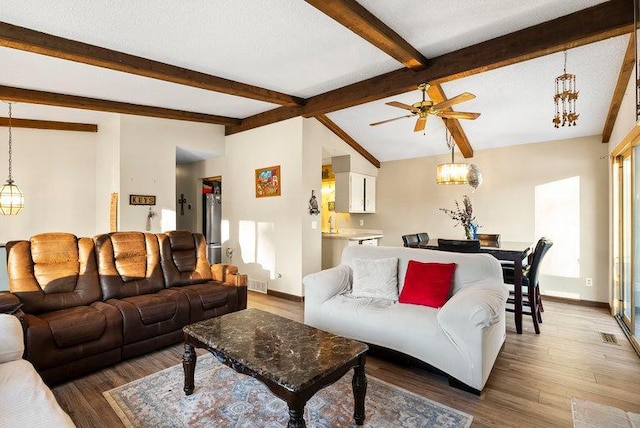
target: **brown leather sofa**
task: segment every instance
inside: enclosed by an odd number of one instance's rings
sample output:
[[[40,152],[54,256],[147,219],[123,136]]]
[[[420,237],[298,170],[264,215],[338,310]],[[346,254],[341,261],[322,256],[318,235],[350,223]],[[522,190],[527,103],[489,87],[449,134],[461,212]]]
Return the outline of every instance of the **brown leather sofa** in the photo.
[[[246,308],[246,275],[238,275],[236,267],[227,265],[208,266],[203,235],[184,231],[176,231],[160,234],[133,232],[117,232],[82,239],[68,233],[47,233],[33,236],[29,240],[8,242],[6,246],[10,292],[0,294],[0,313],[22,305],[20,312],[25,329],[25,358],[33,364],[47,383],[54,384],[115,363],[119,361],[179,342],[182,338],[181,328],[190,323]]]

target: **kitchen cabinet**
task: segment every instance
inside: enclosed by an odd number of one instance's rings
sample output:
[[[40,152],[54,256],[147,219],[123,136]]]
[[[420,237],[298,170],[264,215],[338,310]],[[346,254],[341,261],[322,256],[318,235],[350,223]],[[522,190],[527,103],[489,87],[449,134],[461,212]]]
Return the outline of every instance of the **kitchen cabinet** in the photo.
[[[345,173],[335,173],[335,211],[346,213],[375,213],[376,207],[376,177],[352,172]]]

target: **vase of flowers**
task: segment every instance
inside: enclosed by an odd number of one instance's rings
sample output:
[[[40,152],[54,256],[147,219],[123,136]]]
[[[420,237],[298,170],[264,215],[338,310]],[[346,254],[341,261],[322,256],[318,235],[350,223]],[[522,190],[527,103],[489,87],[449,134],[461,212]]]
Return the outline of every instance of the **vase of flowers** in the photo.
[[[468,196],[464,194],[462,208],[456,199],[455,204],[456,208],[454,210],[443,208],[438,208],[451,217],[456,222],[456,226],[461,225],[465,232],[466,239],[477,239],[477,230],[480,226],[477,222],[475,217],[473,214],[473,208],[470,200]]]

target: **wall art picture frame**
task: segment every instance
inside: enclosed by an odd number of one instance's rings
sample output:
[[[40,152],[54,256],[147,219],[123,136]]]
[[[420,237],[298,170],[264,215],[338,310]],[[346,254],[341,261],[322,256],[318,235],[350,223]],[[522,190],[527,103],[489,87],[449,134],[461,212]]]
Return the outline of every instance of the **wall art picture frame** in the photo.
[[[256,169],[255,172],[255,186],[256,198],[276,196],[281,196],[281,184],[282,186],[280,165]]]

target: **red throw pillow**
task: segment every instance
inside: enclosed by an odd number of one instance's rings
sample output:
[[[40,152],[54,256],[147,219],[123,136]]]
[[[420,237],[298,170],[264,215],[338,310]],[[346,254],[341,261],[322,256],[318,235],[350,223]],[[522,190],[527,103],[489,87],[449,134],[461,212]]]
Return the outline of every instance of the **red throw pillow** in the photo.
[[[424,263],[413,260],[409,260],[404,283],[399,298],[399,303],[405,303],[423,305],[439,308],[443,306],[447,300],[452,285],[452,281],[456,266],[455,263],[446,264],[440,263]]]

